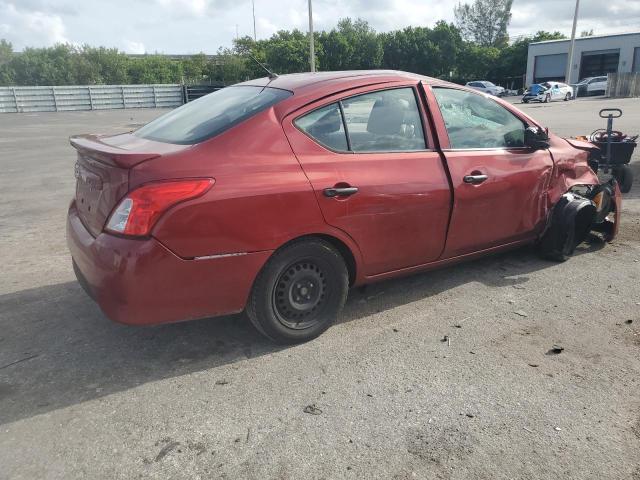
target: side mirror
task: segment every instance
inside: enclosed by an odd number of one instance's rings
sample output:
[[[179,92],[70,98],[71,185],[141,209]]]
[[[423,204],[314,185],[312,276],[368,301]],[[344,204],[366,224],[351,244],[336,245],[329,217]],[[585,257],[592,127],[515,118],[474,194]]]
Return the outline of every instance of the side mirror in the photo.
[[[524,140],[524,144],[534,150],[546,149],[549,148],[549,138],[545,130],[534,126],[530,126],[525,129]]]

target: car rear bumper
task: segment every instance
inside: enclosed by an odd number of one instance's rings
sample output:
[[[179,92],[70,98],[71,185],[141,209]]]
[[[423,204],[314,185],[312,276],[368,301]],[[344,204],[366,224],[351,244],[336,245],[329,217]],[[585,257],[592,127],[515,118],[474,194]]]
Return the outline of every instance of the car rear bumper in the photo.
[[[80,220],[74,203],[71,204],[67,220],[67,241],[78,281],[111,320],[121,323],[135,325],[149,325],[193,319],[239,312],[243,310],[255,277],[270,255],[269,251],[242,254],[230,256],[214,256],[196,260],[180,258],[152,237],[140,240],[119,237],[103,233],[94,238]]]

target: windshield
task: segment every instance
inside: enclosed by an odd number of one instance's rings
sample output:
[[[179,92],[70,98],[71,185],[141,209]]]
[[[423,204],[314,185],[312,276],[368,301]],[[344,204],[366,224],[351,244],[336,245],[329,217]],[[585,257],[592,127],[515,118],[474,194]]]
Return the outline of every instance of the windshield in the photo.
[[[486,87],[495,87],[495,84],[491,83],[493,82],[486,81],[484,82],[483,82]]]
[[[292,95],[289,91],[279,89],[254,86],[234,86],[224,88],[180,107],[158,118],[134,132],[134,135],[148,139],[167,143],[188,145],[201,142],[218,134],[247,119],[259,112]]]

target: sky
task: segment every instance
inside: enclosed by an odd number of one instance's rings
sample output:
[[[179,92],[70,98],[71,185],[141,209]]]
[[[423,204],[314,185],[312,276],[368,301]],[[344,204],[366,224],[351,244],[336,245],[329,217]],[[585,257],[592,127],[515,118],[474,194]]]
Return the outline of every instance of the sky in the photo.
[[[213,54],[221,47],[230,47],[235,36],[253,35],[252,0],[0,0],[0,37],[9,40],[18,51],[28,46],[36,47],[49,46],[59,43],[115,47],[128,53],[152,53],[185,54],[202,52]],[[378,31],[387,31],[410,26],[431,26],[441,19],[453,22],[453,8],[457,1],[447,2],[440,0],[313,0],[314,29],[331,29],[341,17],[364,18]],[[513,36],[532,34],[539,30],[558,31],[570,35],[575,0],[514,0],[509,34]],[[581,0],[578,31],[593,29],[594,34],[603,34],[640,31],[640,0]],[[279,30],[297,28],[306,32],[308,27],[307,0],[255,0],[256,33],[258,38],[267,38]]]

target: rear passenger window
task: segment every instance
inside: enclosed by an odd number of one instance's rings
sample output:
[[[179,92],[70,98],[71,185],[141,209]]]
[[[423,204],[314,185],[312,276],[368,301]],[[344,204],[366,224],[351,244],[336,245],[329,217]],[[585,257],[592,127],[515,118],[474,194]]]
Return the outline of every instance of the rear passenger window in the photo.
[[[313,111],[299,118],[294,122],[296,126],[323,145],[333,150],[344,151],[348,150],[348,145],[339,106],[336,102],[328,106]]]
[[[421,120],[413,89],[409,88],[396,89],[380,91],[349,98],[342,102],[351,148],[355,152],[409,151],[422,150],[426,148]]]
[[[358,95],[313,111],[295,120],[295,125],[321,144],[333,150],[341,151],[366,152],[411,151],[424,150],[426,146],[422,124],[413,88],[401,88]]]

